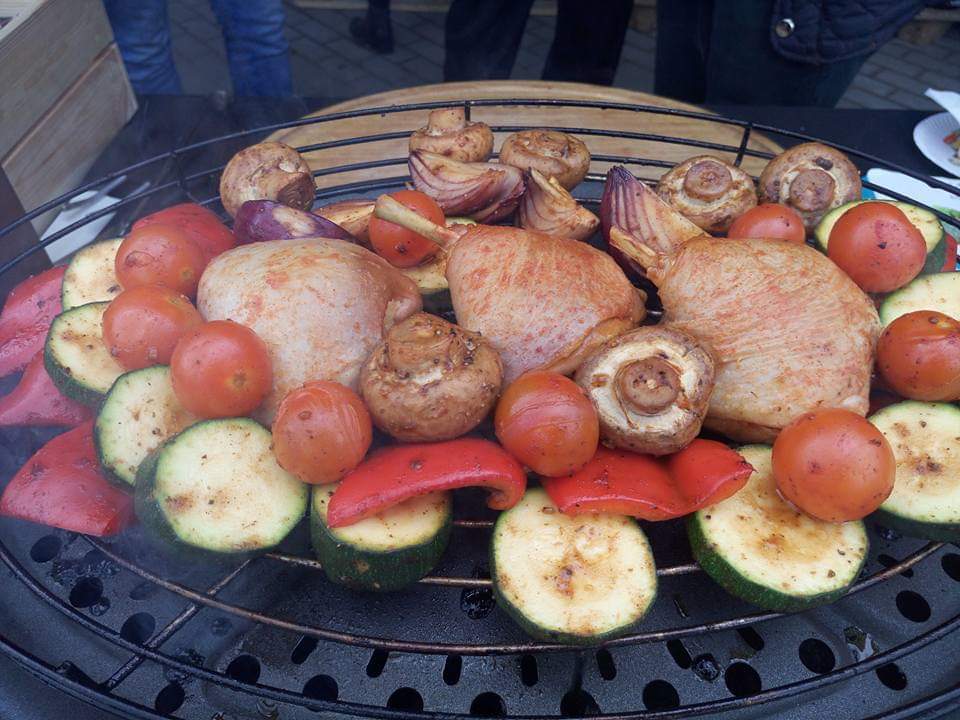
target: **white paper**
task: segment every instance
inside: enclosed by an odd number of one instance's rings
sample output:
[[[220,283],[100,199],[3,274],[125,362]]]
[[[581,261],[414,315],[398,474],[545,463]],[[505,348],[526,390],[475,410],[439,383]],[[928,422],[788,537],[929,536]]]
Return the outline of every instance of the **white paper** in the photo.
[[[76,230],[46,246],[45,250],[51,262],[55,263],[96,239],[96,238],[113,217],[115,213],[108,213],[103,216],[89,222]],[[93,203],[62,211],[44,233],[43,239],[89,215],[113,205],[119,199],[105,194]],[[81,200],[94,196],[97,191],[88,191],[79,195],[74,199]]]
[[[929,88],[925,91],[925,95],[940,105],[952,115],[960,124],[960,93],[952,91],[946,91]]]

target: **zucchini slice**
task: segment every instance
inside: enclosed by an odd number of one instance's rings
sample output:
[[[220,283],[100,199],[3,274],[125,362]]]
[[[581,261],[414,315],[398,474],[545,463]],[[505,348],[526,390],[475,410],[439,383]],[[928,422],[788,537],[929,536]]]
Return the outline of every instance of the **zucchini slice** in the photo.
[[[383,591],[399,590],[417,581],[434,568],[442,556],[447,545],[452,525],[452,505],[450,492],[438,492],[410,499],[378,515],[349,526],[333,529],[326,524],[328,503],[336,488],[335,484],[313,487],[310,519],[313,548],[328,578],[335,583],[362,590]]]
[[[157,541],[218,553],[247,553],[268,549],[280,543],[305,514],[308,501],[308,487],[278,465],[272,451],[272,436],[268,430],[250,418],[227,418],[199,422],[171,438],[140,465],[135,481],[135,510],[142,525]]]
[[[904,401],[881,409],[869,419],[885,436],[893,449],[897,464],[894,490],[876,513],[877,521],[906,535],[945,542],[960,542],[960,409],[952,404]]]
[[[899,317],[910,312],[921,310],[929,310],[938,311],[953,318],[960,319],[960,272],[944,272],[919,276],[905,286],[887,296],[880,305],[879,313],[882,324],[886,326]]]
[[[495,524],[491,544],[491,572],[496,601],[527,633],[536,638],[574,644],[594,644],[626,633],[643,618],[655,599],[657,583],[653,554],[646,536],[633,518],[615,515],[566,516],[560,512],[541,488],[529,489],[517,505],[501,514]]]
[[[841,596],[856,579],[867,556],[868,540],[863,522],[830,523],[814,519],[797,511],[779,496],[772,471],[771,448],[766,446],[747,446],[738,450],[755,470],[744,487],[731,498],[697,512],[688,518],[687,531],[694,557],[706,573],[731,594],[766,609],[776,611],[797,611],[830,602]]]
[[[102,338],[102,316],[110,302],[93,302],[66,310],[54,318],[45,343],[44,354],[45,367],[55,385],[67,396],[81,403],[94,407],[100,403],[115,381],[125,370],[110,353]]]
[[[101,466],[108,478],[122,487],[133,487],[137,470],[142,461],[162,443],[198,419],[184,409],[174,394],[168,366],[158,365],[125,373],[114,382],[101,407],[94,426],[94,440]]]
[[[446,254],[441,254],[428,263],[408,268],[400,268],[401,272],[416,283],[422,296],[430,296],[447,291],[449,287],[445,274],[447,258]]]
[[[64,275],[61,295],[63,310],[93,302],[110,301],[123,290],[116,277],[114,268],[117,251],[123,239],[119,238],[94,243],[78,251],[71,260]]]

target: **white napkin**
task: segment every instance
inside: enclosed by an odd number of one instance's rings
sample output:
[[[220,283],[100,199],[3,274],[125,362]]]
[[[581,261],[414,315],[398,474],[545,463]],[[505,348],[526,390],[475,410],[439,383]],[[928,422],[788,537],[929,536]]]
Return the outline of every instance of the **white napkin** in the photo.
[[[960,93],[952,91],[946,91],[929,88],[925,91],[925,95],[941,106],[946,110],[960,123]]]
[[[109,213],[91,221],[47,246],[45,250],[51,262],[54,263],[93,241],[113,217],[115,213]],[[109,195],[103,195],[94,202],[63,210],[54,220],[45,232],[41,240],[91,214],[115,204],[120,199]],[[75,200],[82,200],[97,195],[96,191],[88,191],[77,196]]]

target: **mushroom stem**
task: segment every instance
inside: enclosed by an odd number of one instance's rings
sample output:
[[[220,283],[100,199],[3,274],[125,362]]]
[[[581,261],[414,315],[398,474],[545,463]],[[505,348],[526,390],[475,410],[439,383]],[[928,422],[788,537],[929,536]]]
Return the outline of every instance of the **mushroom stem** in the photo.
[[[680,391],[680,378],[676,368],[662,359],[655,357],[648,357],[628,363],[617,372],[617,392],[622,402],[626,403],[635,412],[650,415],[659,414],[675,402]]]
[[[380,195],[377,200],[374,209],[374,215],[380,219],[388,221],[412,231],[432,241],[442,248],[456,241],[459,237],[460,233],[438,225],[425,218],[388,195]]]

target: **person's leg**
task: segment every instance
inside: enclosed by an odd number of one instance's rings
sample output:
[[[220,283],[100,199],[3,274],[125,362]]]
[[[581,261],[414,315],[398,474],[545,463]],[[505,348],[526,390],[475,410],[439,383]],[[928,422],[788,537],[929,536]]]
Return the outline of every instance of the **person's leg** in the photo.
[[[543,79],[612,85],[619,61],[627,28],[634,5],[633,0],[608,0],[601,4],[602,10],[595,4],[581,0],[559,0],[554,38],[542,75]]]
[[[390,0],[368,0],[367,14],[362,18],[355,18],[351,20],[350,27],[351,34],[357,43],[381,54],[393,53],[394,45],[390,15]]]
[[[221,25],[227,52],[235,96],[286,96],[292,94],[292,84],[287,41],[283,33],[284,15],[282,0],[210,0],[210,4]]]
[[[712,17],[712,0],[671,0],[667,2],[658,2],[656,7],[657,37],[655,57],[654,93],[692,103],[704,102],[706,90],[706,62]]]
[[[172,56],[167,7],[167,0],[140,0],[133,2],[126,0],[105,0],[105,7],[133,89],[138,94],[180,94],[182,89]]]
[[[533,0],[453,0],[447,13],[445,25],[445,51],[444,80],[449,81],[460,81],[486,79],[506,79],[510,76]]]

